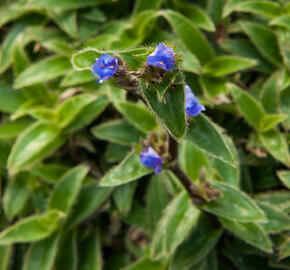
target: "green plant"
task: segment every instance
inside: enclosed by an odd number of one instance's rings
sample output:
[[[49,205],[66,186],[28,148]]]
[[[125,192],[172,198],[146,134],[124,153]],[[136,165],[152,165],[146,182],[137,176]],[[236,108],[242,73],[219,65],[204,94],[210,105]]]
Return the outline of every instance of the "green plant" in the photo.
[[[1,55],[0,60],[0,167],[2,186],[0,221],[0,269],[66,269],[90,269],[163,270],[290,269],[290,242],[289,234],[290,224],[289,134],[290,122],[290,2],[286,0],[267,1],[229,0],[188,1],[184,0],[124,0],[116,1],[94,0],[6,0],[0,6]],[[170,65],[162,70],[147,64],[147,59],[160,41],[174,50],[175,69]],[[110,80],[98,84],[92,69],[93,64],[105,53],[115,58]],[[184,85],[188,84],[207,110],[193,117],[186,116]],[[162,172],[159,163],[156,171],[141,164],[140,153],[151,146],[162,159]]]

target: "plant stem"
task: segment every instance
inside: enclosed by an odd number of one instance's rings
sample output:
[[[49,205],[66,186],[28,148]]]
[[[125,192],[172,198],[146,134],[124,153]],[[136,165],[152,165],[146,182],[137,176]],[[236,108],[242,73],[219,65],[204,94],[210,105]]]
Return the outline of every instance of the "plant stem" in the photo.
[[[168,133],[169,138],[168,143],[168,150],[172,161],[173,160],[177,160],[178,156],[178,144],[176,140]]]
[[[200,205],[201,204],[205,202],[205,201],[199,194],[197,186],[193,183],[191,179],[184,173],[178,165],[177,162],[174,162],[170,167],[170,169],[175,175],[179,180],[187,191],[191,198],[194,204]]]

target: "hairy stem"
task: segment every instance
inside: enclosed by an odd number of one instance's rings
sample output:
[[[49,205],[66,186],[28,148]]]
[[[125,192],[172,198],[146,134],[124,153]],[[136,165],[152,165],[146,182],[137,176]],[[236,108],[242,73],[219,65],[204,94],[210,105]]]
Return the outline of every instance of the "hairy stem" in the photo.
[[[205,201],[200,195],[197,187],[185,173],[181,169],[175,161],[170,167],[171,172],[172,171],[182,184],[190,196],[194,204],[200,205],[201,204],[205,202]]]

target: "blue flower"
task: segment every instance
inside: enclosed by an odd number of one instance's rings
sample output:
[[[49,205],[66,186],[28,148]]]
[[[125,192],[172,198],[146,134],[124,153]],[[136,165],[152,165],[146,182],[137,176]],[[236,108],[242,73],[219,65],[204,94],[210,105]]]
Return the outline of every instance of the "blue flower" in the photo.
[[[163,69],[167,71],[169,71],[174,68],[175,64],[175,58],[174,60],[175,52],[174,54],[173,48],[163,45],[165,44],[159,43],[156,49],[148,56],[147,57],[147,63],[148,65],[152,65]]]
[[[140,155],[140,158],[141,164],[149,168],[154,168],[155,174],[158,174],[162,169],[161,164],[162,166],[162,159],[159,155],[152,147],[148,147],[148,148],[143,150]]]
[[[109,54],[102,54],[97,60],[96,58],[96,63],[93,64],[93,73],[99,77],[99,79],[98,83],[102,83],[103,81],[107,80],[115,74],[118,68],[118,59],[116,58],[111,57]]]
[[[185,110],[187,115],[193,116],[197,116],[201,111],[205,111],[205,109],[204,105],[199,104],[199,102],[197,98],[194,95],[191,89],[188,85],[185,85],[184,90],[185,88],[185,95],[186,99],[185,104]]]

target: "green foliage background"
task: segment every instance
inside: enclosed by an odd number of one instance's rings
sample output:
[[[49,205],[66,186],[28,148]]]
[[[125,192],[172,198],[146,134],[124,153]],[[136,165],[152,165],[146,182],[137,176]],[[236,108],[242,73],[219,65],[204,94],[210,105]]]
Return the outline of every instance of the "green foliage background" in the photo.
[[[2,0],[0,10],[0,109],[1,113],[0,140],[1,203],[0,222],[0,269],[47,270],[51,269],[112,270],[116,269],[137,270],[243,270],[290,269],[290,167],[289,147],[290,107],[290,1],[286,0],[195,0]],[[169,85],[158,85],[151,90],[141,81],[141,90],[151,108],[151,112],[112,80],[98,86],[91,72],[91,65],[104,50],[119,56],[134,71],[145,65],[145,58],[156,44],[165,40],[170,41],[183,56],[181,83],[184,79],[206,107],[206,113],[190,120],[188,127],[185,121],[183,92],[181,88],[163,95]],[[153,175],[151,170],[141,165],[135,149],[141,148],[139,144],[151,131],[159,132],[165,128],[179,141],[179,164],[194,183],[202,188],[203,180],[208,180],[214,188],[221,191],[220,198],[197,206],[192,203],[180,182],[170,171],[165,169],[158,175]]]

